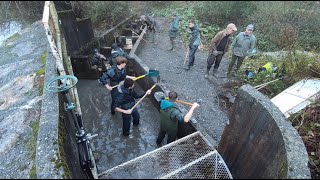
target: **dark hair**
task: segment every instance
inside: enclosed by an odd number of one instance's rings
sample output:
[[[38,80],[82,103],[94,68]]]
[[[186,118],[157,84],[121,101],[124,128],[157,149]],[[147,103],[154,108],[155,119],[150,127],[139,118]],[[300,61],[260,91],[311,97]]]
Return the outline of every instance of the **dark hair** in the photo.
[[[125,63],[127,64],[127,59],[125,57],[119,56],[120,57],[116,57],[116,64],[119,65]]]
[[[124,81],[124,87],[127,88],[132,87],[133,83],[134,85],[134,80],[130,78],[126,78]]]
[[[169,94],[169,100],[173,100],[177,99],[177,93],[174,91],[170,91]]]

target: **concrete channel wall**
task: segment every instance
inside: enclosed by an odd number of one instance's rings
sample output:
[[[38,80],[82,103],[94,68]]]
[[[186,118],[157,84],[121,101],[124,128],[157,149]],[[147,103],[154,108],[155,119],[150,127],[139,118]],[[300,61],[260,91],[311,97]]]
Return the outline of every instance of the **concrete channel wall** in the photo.
[[[233,111],[231,115],[230,124],[225,127],[219,146],[218,151],[222,156],[234,178],[239,179],[247,178],[266,179],[311,179],[310,172],[308,168],[308,155],[302,139],[290,123],[281,112],[269,99],[249,85],[244,85],[239,89],[235,103],[233,106]]]

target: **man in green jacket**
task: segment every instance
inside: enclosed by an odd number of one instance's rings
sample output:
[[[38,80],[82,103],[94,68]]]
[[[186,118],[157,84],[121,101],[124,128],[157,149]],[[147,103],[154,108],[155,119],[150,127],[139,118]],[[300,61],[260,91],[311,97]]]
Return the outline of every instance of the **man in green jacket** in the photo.
[[[167,143],[168,144],[176,140],[178,129],[178,123],[182,123],[184,122],[186,123],[190,121],[192,117],[193,113],[195,109],[196,108],[200,106],[198,103],[193,103],[193,104],[189,111],[184,115],[174,104],[177,98],[177,94],[174,90],[169,93],[169,100],[165,100],[162,96],[160,100],[159,98],[160,104],[160,130],[156,142],[159,146],[161,144],[166,134],[168,134]]]
[[[179,18],[175,12],[173,13],[172,14],[172,18],[173,18],[170,25],[169,30],[169,34],[171,45],[171,49],[170,47],[169,51],[174,51],[175,49],[175,40],[178,35],[179,27]]]
[[[209,51],[209,55],[207,61],[207,71],[205,75],[205,78],[207,78],[209,74],[210,69],[214,63],[213,73],[216,73],[220,64],[222,58],[226,51],[228,50],[230,39],[234,32],[237,31],[235,24],[231,23],[229,24],[228,24],[226,29],[217,33],[212,40],[210,46],[211,46],[211,50]]]
[[[237,72],[246,56],[250,54],[250,51],[254,49],[255,47],[256,42],[256,38],[253,34],[254,26],[251,24],[247,26],[245,31],[238,34],[233,41],[230,48],[231,48],[232,52],[232,59],[229,65],[227,75],[230,75],[230,73],[235,63],[236,61],[237,63],[235,70]]]

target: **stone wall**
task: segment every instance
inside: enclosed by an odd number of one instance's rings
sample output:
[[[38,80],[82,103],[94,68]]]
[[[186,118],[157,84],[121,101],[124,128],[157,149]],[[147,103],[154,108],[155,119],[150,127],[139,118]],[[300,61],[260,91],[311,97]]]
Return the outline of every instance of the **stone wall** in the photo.
[[[225,129],[218,147],[218,151],[222,156],[234,178],[256,178],[260,179],[297,178],[301,179],[310,178],[310,172],[308,168],[308,155],[302,139],[294,128],[281,112],[269,99],[249,85],[243,85],[238,91],[236,101],[232,108],[233,111],[231,115],[230,123]]]

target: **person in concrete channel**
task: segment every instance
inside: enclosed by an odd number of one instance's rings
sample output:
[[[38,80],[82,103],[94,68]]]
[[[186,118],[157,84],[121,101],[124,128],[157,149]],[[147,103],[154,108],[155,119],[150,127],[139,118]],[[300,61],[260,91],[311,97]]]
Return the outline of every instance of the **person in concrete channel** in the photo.
[[[140,16],[140,21],[142,21],[142,25],[143,24],[147,25],[147,27],[149,31],[151,34],[151,36],[152,38],[150,42],[153,43],[155,43],[155,34],[157,31],[157,24],[154,18],[147,14],[143,15]]]
[[[171,49],[170,47],[169,51],[175,51],[175,40],[178,35],[179,31],[179,18],[176,13],[177,12],[173,12],[172,15],[172,20],[170,24],[169,30],[169,34],[171,45]]]
[[[210,44],[210,49],[207,61],[207,70],[205,76],[205,78],[208,78],[209,72],[211,68],[213,65],[214,63],[213,74],[215,74],[216,73],[219,67],[223,56],[228,49],[228,48],[230,44],[230,39],[233,34],[237,31],[235,24],[231,23],[227,25],[227,28],[222,31],[220,31],[215,35]]]
[[[235,70],[235,72],[237,72],[241,66],[246,56],[249,55],[249,51],[254,49],[256,44],[256,38],[253,33],[254,27],[252,24],[249,24],[244,32],[241,32],[236,36],[231,45],[230,48],[232,51],[232,59],[229,65],[227,75],[229,76],[232,70],[235,63],[237,64]]]
[[[139,125],[140,119],[140,117],[139,112],[137,108],[134,108],[132,111],[131,109],[135,104],[135,99],[138,99],[142,97],[146,94],[148,95],[151,94],[151,89],[147,90],[145,94],[143,93],[138,94],[134,89],[134,80],[129,78],[126,78],[123,83],[123,84],[117,87],[119,94],[116,98],[114,105],[111,107],[117,112],[121,112],[122,114],[123,123],[122,130],[122,134],[127,137],[130,133],[131,119],[131,115],[132,117],[133,126]]]
[[[187,69],[189,70],[192,65],[193,67],[195,59],[195,54],[198,49],[199,46],[201,42],[201,38],[200,35],[201,33],[198,28],[194,20],[191,20],[189,24],[189,27],[191,31],[189,32],[190,36],[189,51],[189,60]]]
[[[168,100],[164,99],[166,97],[161,97],[160,102],[160,129],[156,142],[160,146],[166,134],[168,135],[167,140],[167,144],[168,144],[176,140],[178,131],[178,123],[182,123],[184,122],[186,123],[190,121],[193,115],[195,109],[200,106],[198,103],[193,103],[192,107],[190,109],[185,115],[181,112],[179,108],[176,107],[174,103],[177,99],[177,94],[175,91],[171,91],[170,93],[169,91],[169,98]]]
[[[99,79],[102,85],[104,85],[110,92],[111,90],[111,96],[112,100],[111,105],[111,114],[114,115],[115,113],[114,109],[112,108],[115,102],[115,99],[118,94],[118,90],[114,86],[118,85],[120,82],[125,80],[125,78],[136,78],[132,76],[128,76],[125,69],[127,63],[127,59],[124,57],[117,57],[116,60],[116,66],[113,66],[105,72],[103,74]]]
[[[109,62],[109,64],[114,65],[118,64],[116,62],[116,58],[119,57],[124,57],[128,60],[130,60],[134,59],[130,57],[128,53],[123,50],[123,49],[119,47],[117,43],[113,43],[111,46],[111,62]]]
[[[106,66],[104,61],[108,60],[107,59],[103,54],[102,55],[96,47],[94,50],[93,48],[93,54],[92,65],[96,67],[97,68],[99,73],[99,77],[101,77],[103,73],[107,68],[108,67],[109,67],[108,65]]]

